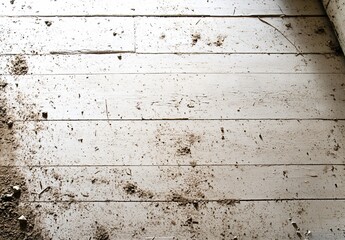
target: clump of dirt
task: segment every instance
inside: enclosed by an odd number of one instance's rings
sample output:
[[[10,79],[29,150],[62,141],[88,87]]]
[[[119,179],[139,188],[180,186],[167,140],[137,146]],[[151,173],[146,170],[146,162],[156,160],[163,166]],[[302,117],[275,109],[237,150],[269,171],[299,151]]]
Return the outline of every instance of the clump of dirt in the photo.
[[[108,231],[103,227],[101,226],[97,226],[96,232],[94,238],[96,240],[109,240],[110,238]]]
[[[17,55],[11,62],[10,70],[10,74],[15,75],[23,75],[27,74],[29,69],[27,63],[26,59],[22,56],[21,55]]]
[[[179,156],[186,155],[190,155],[191,153],[191,149],[188,147],[182,147],[178,149],[177,150],[177,155],[181,155]]]
[[[219,35],[218,34],[217,39],[214,43],[214,45],[218,47],[222,46],[225,40],[226,36]]]
[[[14,124],[10,117],[7,113],[5,91],[7,84],[1,84],[0,89],[0,239],[13,240],[25,239],[28,240],[38,240],[43,239],[41,235],[40,230],[34,223],[35,215],[31,210],[30,206],[23,204],[22,201],[27,195],[27,191],[24,179],[21,175],[19,170],[15,167],[13,162],[16,158],[15,151],[17,144],[14,134]],[[23,216],[21,221],[21,225],[19,218]]]
[[[216,202],[222,205],[231,206],[235,206],[235,205],[240,203],[240,201],[236,199],[224,199],[220,200],[217,200]]]
[[[140,189],[137,185],[133,183],[127,182],[123,187],[124,190],[127,194],[132,195],[136,195],[141,198],[149,198],[149,199],[153,198],[154,195],[153,194],[151,191]]]
[[[201,37],[200,33],[196,33],[192,34],[192,46],[196,45],[196,44],[198,41],[199,39],[200,41]]]

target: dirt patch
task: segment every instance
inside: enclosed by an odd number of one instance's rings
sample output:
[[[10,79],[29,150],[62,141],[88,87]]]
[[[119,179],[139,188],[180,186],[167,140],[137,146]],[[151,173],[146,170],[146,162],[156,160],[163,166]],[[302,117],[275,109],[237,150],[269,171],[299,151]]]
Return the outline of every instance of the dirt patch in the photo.
[[[38,240],[43,239],[41,235],[40,230],[35,224],[35,215],[32,211],[29,205],[21,203],[27,196],[27,190],[24,179],[17,168],[13,166],[16,159],[15,150],[18,145],[14,135],[13,122],[7,112],[5,92],[6,85],[2,80],[0,86],[0,198],[0,239],[13,240],[25,239],[28,240]]]
[[[108,231],[103,227],[101,226],[97,226],[96,231],[94,238],[96,240],[109,240],[110,238]]]
[[[10,70],[10,74],[15,75],[23,75],[27,74],[29,69],[27,63],[26,58],[25,60],[24,56],[18,55],[11,61]]]
[[[153,194],[151,191],[140,189],[137,185],[133,183],[127,182],[123,187],[124,190],[127,194],[132,195],[136,195],[141,198],[149,198],[149,199],[153,198],[154,195]]]

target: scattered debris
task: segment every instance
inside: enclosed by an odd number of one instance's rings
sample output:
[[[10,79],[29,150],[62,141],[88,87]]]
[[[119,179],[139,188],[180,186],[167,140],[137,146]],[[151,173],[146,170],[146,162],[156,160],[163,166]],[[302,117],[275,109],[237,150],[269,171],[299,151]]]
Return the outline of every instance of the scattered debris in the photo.
[[[45,21],[45,23],[49,28],[52,24],[52,22],[50,21]]]
[[[10,73],[13,75],[24,75],[28,73],[28,66],[26,60],[23,56],[19,55],[17,55],[11,62]]]
[[[201,37],[200,33],[196,33],[192,34],[192,46],[196,45],[196,44],[198,41],[199,39],[200,41]]]

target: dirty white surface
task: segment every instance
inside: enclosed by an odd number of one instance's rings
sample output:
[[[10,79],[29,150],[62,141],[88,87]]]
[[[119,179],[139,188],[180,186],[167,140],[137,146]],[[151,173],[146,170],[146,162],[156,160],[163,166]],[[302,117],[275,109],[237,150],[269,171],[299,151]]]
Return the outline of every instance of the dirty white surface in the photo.
[[[319,1],[229,1],[225,0],[203,1],[115,1],[46,1],[17,0],[0,4],[1,47],[0,51],[1,97],[6,100],[7,115],[14,121],[12,132],[15,141],[0,141],[0,168],[16,169],[25,179],[27,188],[20,204],[29,204],[37,214],[35,221],[45,239],[61,240],[192,239],[344,239],[345,232],[345,58],[338,54],[336,37]]]

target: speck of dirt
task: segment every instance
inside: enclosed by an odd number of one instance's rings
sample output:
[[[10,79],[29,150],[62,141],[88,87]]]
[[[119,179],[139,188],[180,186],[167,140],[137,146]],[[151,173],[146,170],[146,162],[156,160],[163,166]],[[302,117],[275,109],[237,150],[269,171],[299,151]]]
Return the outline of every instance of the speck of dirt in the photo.
[[[192,46],[196,45],[196,44],[198,41],[199,39],[200,41],[201,37],[200,33],[196,33],[192,34]]]
[[[120,60],[122,60],[122,57],[123,56],[119,55],[116,57]]]
[[[103,227],[101,226],[97,226],[96,231],[94,238],[96,240],[109,240],[110,238],[108,231]]]
[[[48,117],[48,112],[42,112],[42,117],[45,119],[49,118]]]
[[[23,75],[27,74],[29,69],[25,58],[23,57],[25,56],[17,55],[11,62],[10,70],[10,74],[15,75]]]
[[[165,34],[161,34],[160,39],[165,39],[166,35]]]
[[[197,166],[197,162],[194,160],[192,161],[190,161],[190,165],[194,168]]]
[[[45,21],[45,23],[49,28],[52,24],[52,22],[50,21]]]
[[[15,0],[10,0],[10,4],[14,4]]]
[[[286,25],[285,23],[286,28],[288,29],[292,29],[292,27],[291,23],[287,23]]]

